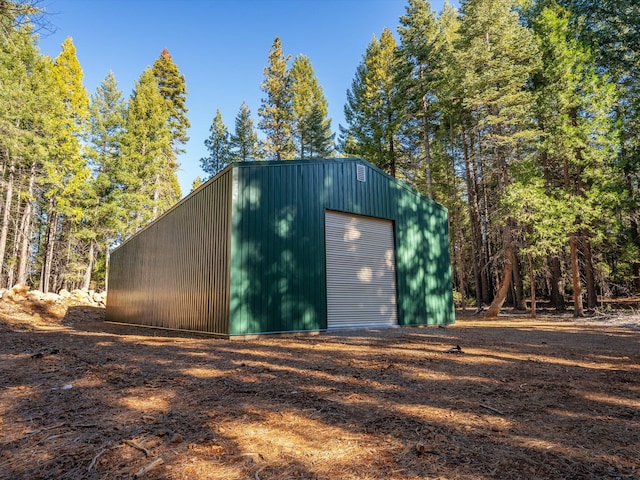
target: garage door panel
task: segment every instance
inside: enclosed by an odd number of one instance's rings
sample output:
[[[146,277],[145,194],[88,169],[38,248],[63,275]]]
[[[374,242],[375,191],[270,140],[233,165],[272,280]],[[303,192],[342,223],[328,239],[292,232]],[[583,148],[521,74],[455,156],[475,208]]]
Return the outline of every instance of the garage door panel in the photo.
[[[391,326],[397,324],[396,291],[396,273],[394,247],[393,226],[392,221],[363,216],[327,211],[325,216],[327,265],[327,296],[328,328]]]

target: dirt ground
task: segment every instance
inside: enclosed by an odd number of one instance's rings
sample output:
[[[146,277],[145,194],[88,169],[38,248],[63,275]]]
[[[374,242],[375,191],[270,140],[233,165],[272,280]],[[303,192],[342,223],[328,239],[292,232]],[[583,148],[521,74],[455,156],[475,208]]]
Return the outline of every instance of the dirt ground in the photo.
[[[532,321],[525,316],[502,316],[496,321],[461,315],[454,326],[335,332],[313,335],[267,336],[249,340],[232,341],[103,323],[103,309],[77,306],[64,310],[26,313],[0,305],[0,479],[492,479],[640,479],[640,322],[637,314],[574,321],[569,317],[546,315]]]

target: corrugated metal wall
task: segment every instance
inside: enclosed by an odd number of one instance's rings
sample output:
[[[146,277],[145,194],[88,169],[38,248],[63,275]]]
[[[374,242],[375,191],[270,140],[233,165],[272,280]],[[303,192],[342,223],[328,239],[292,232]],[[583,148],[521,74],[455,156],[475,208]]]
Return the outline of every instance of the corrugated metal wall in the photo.
[[[324,213],[317,199],[323,185],[322,166],[316,162],[291,162],[262,162],[238,164],[234,171],[234,191],[231,278],[230,334],[317,330],[326,327],[326,307],[324,257]]]
[[[273,332],[321,330],[327,328],[325,214],[327,210],[364,215],[393,221],[396,259],[398,323],[403,326],[454,322],[446,210],[368,163],[353,159],[311,161],[249,162],[235,164],[113,252],[110,265],[107,319],[120,322],[231,335]],[[357,167],[364,164],[366,181],[357,180]]]
[[[232,236],[230,334],[315,330],[327,328],[324,217],[326,209],[394,220],[396,246],[398,319],[400,325],[450,323],[454,321],[446,209],[409,188],[368,163],[352,159],[242,163],[234,168],[234,182]],[[357,164],[365,164],[366,182],[357,181]]]
[[[168,328],[224,334],[229,333],[229,283],[232,169],[228,169],[198,191],[187,197],[167,213],[112,252],[110,260],[108,300],[106,312],[106,320]]]

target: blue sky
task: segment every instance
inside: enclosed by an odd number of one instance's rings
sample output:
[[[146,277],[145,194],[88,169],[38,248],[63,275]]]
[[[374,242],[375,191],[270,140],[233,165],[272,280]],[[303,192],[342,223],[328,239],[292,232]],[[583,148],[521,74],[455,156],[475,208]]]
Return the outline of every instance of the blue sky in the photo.
[[[166,47],[186,80],[188,114],[191,124],[186,152],[179,159],[182,167],[178,173],[183,195],[187,194],[195,177],[204,176],[199,166],[199,159],[207,154],[204,143],[217,108],[231,132],[242,101],[247,101],[257,127],[257,112],[264,95],[260,88],[270,48],[276,36],[281,38],[284,53],[293,57],[301,53],[309,57],[328,101],[333,132],[337,132],[339,123],[344,125],[343,107],[357,67],[373,35],[379,37],[385,26],[396,33],[399,17],[404,14],[408,0],[83,0],[45,0],[40,4],[47,9],[48,19],[56,30],[51,33],[41,32],[40,45],[42,52],[56,58],[64,39],[71,35],[84,73],[88,93],[92,95],[109,71],[113,71],[125,98],[129,97],[136,81],[147,66],[151,65]],[[432,7],[437,13],[442,9],[443,0],[433,0]]]

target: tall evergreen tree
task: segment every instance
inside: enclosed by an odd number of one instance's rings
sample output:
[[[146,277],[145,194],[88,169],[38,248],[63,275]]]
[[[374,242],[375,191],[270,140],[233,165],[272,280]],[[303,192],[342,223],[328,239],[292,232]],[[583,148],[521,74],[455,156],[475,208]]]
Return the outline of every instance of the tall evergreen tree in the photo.
[[[345,154],[361,156],[395,176],[397,171],[396,152],[397,136],[400,123],[400,116],[397,104],[397,79],[395,75],[395,60],[397,53],[397,44],[390,29],[385,29],[379,39],[374,35],[358,68],[351,87],[347,93],[347,103],[344,108],[345,117],[348,127],[342,130],[343,138],[349,137],[349,143],[344,143]]]
[[[553,198],[565,199],[565,213],[570,220],[564,232],[568,233],[575,309],[575,316],[582,316],[581,273],[579,266],[579,254],[581,249],[587,289],[587,306],[594,309],[597,301],[591,247],[598,236],[598,230],[608,223],[606,219],[616,218],[611,213],[607,214],[606,210],[616,186],[611,183],[617,177],[612,169],[616,151],[616,132],[611,119],[615,97],[614,85],[597,75],[594,57],[589,48],[577,38],[576,31],[570,27],[570,16],[566,10],[554,2],[548,2],[534,21],[544,66],[536,80],[538,121],[544,136],[540,151],[540,167],[546,182],[547,194]]]
[[[328,104],[314,71],[309,58],[303,55],[298,55],[294,60],[289,74],[291,79],[293,130],[296,141],[296,151],[299,159],[329,156],[331,151],[332,136],[330,129],[330,119],[327,120]]]
[[[203,142],[207,148],[209,155],[200,159],[201,168],[208,176],[205,181],[214,176],[228,165],[232,160],[232,155],[229,134],[228,130],[223,121],[220,111],[216,109],[216,114],[210,127],[210,136]]]
[[[466,66],[461,80],[464,93],[463,107],[468,111],[476,143],[470,148],[482,163],[484,195],[496,206],[512,181],[509,165],[522,160],[537,134],[530,117],[533,99],[527,87],[530,77],[537,70],[539,57],[532,32],[521,25],[514,0],[469,0],[462,3],[463,18],[458,45],[459,64]],[[488,317],[497,315],[510,289],[512,278],[519,277],[515,234],[512,221],[501,210],[492,210],[489,220],[494,229],[501,224],[501,231],[494,230],[489,234],[494,236],[496,245],[502,250],[503,270],[497,292],[487,313]]]
[[[230,145],[233,157],[236,161],[262,160],[262,155],[257,132],[255,130],[250,110],[245,101],[243,101],[235,120],[235,130],[230,139]]]
[[[197,189],[204,184],[204,182],[200,176],[198,176],[192,181],[191,191],[193,191]]]
[[[109,250],[117,241],[122,240],[120,233],[125,229],[123,205],[119,203],[119,192],[124,186],[119,184],[117,171],[120,154],[120,142],[124,131],[126,106],[122,93],[119,89],[113,72],[109,73],[91,97],[89,125],[87,136],[87,156],[93,172],[92,185],[92,201],[86,212],[92,233],[88,255],[90,260],[83,281],[83,288],[89,288],[95,255],[100,255],[106,259],[99,264],[107,266],[106,256]],[[98,275],[103,283],[107,275],[105,270],[99,270]]]
[[[35,175],[41,167],[45,144],[45,136],[49,134],[49,125],[59,103],[50,59],[40,55],[30,25],[17,28],[7,21],[6,30],[0,37],[0,111],[0,197],[1,201],[0,242],[0,285],[11,287],[15,281],[26,284],[26,271],[31,256],[29,248],[33,218]]]
[[[422,139],[420,151],[423,162],[426,180],[426,194],[432,198],[432,184],[431,143],[435,128],[433,124],[436,114],[434,103],[438,100],[437,81],[441,74],[441,56],[438,48],[440,29],[434,13],[427,0],[409,0],[409,4],[406,8],[406,15],[400,17],[400,26],[398,30],[401,41],[398,52],[400,60],[398,64],[399,92],[405,106],[403,122],[413,137]]]
[[[146,224],[150,220],[154,219],[176,202],[181,195],[176,173],[177,166],[171,153],[172,136],[168,124],[169,111],[166,102],[160,93],[151,69],[147,68],[136,82],[134,90],[129,101],[126,116],[126,127],[122,139],[120,161],[118,167],[118,183],[123,184],[121,203],[129,209],[127,217],[129,228],[125,231],[125,235],[130,235]]]
[[[590,43],[600,72],[606,72],[618,88],[618,99],[615,111],[616,122],[619,128],[619,165],[623,172],[626,200],[621,206],[623,231],[614,243],[619,243],[624,251],[630,251],[628,255],[620,251],[615,255],[619,260],[617,266],[630,264],[633,285],[632,290],[640,293],[640,214],[640,134],[640,45],[637,28],[640,23],[640,4],[635,0],[610,0],[598,2],[583,0],[560,0],[562,4],[571,10],[571,23],[574,30]],[[624,278],[618,278],[619,283],[626,283]],[[629,257],[628,261],[622,258]]]
[[[190,126],[190,122],[187,116],[186,98],[187,94],[186,83],[185,77],[181,74],[169,51],[165,48],[153,65],[153,74],[156,80],[161,96],[167,101],[169,113],[168,118],[168,123],[172,137],[171,144],[176,156],[185,151],[180,147],[188,141],[187,131]]]
[[[292,136],[292,104],[291,81],[287,67],[287,63],[290,57],[284,55],[280,38],[276,37],[269,52],[268,63],[264,70],[264,79],[260,88],[267,95],[262,100],[258,114],[260,118],[258,126],[265,133],[266,137],[264,144],[264,148],[267,158],[278,160],[292,159],[295,155],[295,148]]]
[[[331,131],[331,120],[326,118],[326,114],[320,106],[317,105],[312,108],[310,115],[305,123],[306,134],[308,146],[308,158],[327,158],[333,156],[335,151],[334,140],[335,135]]]
[[[56,128],[53,146],[43,166],[44,174],[41,181],[48,204],[46,209],[47,225],[43,248],[44,255],[40,286],[42,291],[49,292],[52,269],[57,243],[61,238],[62,228],[65,234],[65,242],[75,244],[78,240],[78,228],[83,215],[82,194],[86,188],[90,173],[85,160],[81,153],[80,137],[83,131],[88,114],[88,96],[83,83],[83,72],[76,56],[76,50],[70,37],[62,43],[62,50],[54,62],[53,71],[61,106]],[[58,276],[57,288],[62,285],[63,279]],[[69,253],[73,245],[67,245]]]

